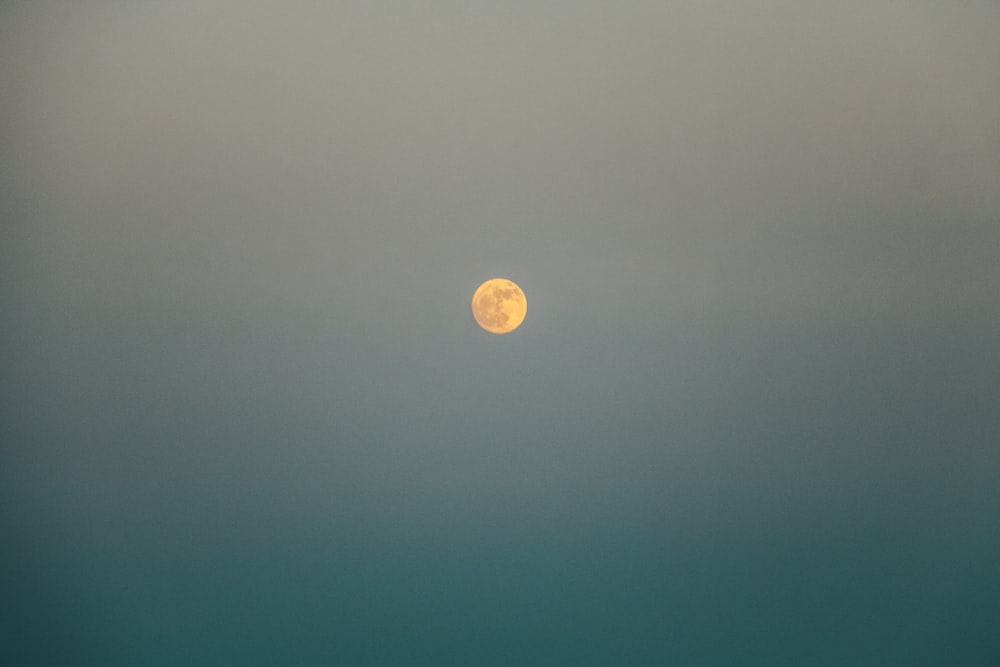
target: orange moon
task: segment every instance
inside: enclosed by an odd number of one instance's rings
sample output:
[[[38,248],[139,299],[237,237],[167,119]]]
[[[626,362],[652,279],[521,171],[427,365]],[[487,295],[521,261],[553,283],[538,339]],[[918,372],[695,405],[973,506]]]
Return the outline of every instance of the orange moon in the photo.
[[[508,333],[518,328],[525,318],[527,310],[527,301],[524,293],[518,285],[507,279],[495,278],[486,281],[475,291],[472,301],[472,311],[477,322],[484,330],[496,334]]]

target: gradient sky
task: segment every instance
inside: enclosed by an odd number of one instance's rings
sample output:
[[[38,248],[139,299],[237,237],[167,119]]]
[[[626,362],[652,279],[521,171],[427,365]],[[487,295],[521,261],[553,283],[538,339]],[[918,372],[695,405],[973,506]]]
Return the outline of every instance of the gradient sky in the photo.
[[[98,2],[4,3],[0,10],[0,598],[3,664],[144,665],[363,664],[998,665],[1000,658],[1000,7],[994,1],[698,2]],[[478,329],[468,307],[475,287],[494,275],[516,280],[529,298],[529,315],[517,332],[497,337]]]

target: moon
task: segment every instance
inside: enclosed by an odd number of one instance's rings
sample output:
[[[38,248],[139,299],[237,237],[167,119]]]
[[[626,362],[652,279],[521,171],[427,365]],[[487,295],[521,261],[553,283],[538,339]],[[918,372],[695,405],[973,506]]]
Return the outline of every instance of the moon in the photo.
[[[481,284],[475,292],[472,301],[472,311],[477,323],[486,331],[496,334],[505,334],[517,329],[525,318],[527,310],[527,300],[521,288],[511,280],[500,278],[493,278]]]

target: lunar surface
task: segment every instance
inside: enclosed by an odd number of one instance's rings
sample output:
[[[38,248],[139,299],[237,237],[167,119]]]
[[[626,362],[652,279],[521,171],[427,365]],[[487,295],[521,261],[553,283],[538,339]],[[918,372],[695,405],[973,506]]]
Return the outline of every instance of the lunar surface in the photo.
[[[516,329],[524,320],[527,312],[527,300],[521,288],[509,279],[495,278],[486,281],[475,291],[472,302],[472,310],[477,323],[486,331],[496,334],[508,333]]]

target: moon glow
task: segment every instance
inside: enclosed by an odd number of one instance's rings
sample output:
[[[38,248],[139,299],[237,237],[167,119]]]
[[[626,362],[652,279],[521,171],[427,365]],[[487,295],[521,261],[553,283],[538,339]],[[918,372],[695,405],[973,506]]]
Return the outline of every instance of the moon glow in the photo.
[[[484,330],[496,334],[508,333],[516,329],[524,320],[527,312],[527,301],[524,293],[518,285],[507,279],[495,278],[486,281],[475,291],[472,301],[472,311],[477,322]]]

